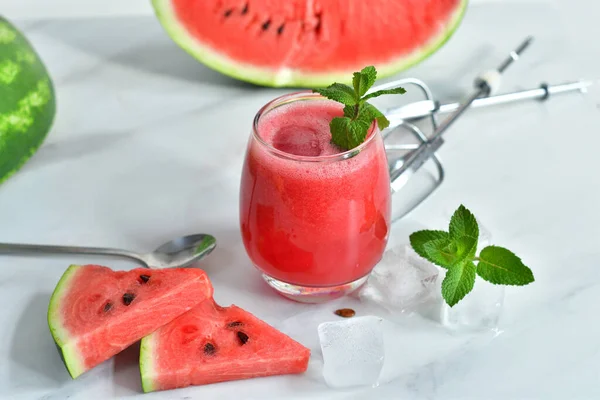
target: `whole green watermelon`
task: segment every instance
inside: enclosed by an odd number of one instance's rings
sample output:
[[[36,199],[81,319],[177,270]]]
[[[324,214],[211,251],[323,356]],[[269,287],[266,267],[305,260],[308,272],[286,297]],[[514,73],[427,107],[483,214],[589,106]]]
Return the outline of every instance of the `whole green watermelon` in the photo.
[[[0,15],[0,184],[14,173],[30,158],[43,142],[52,125],[56,111],[56,105],[54,88],[46,68],[29,42],[16,27]]]

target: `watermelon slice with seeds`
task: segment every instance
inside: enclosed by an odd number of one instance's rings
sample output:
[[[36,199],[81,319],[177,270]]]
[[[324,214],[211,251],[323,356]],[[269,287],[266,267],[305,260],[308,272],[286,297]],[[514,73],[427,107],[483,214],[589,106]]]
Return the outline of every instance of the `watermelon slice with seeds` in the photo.
[[[141,340],[140,367],[143,390],[148,392],[243,379],[288,374],[298,374],[306,371],[310,354],[310,350],[246,311],[236,306],[222,307],[209,299]]]
[[[72,265],[66,270],[55,289],[50,301],[48,312],[48,321],[50,330],[70,375],[75,378],[118,353],[135,342],[176,318],[208,298],[212,298],[213,288],[205,272],[196,268],[160,269],[135,269],[128,271],[115,271],[107,267],[95,265]]]
[[[334,82],[349,83],[353,73],[368,65],[376,66],[379,79],[401,71],[423,60],[440,48],[452,35],[461,22],[467,6],[468,0],[237,0],[152,0],[157,17],[168,34],[178,45],[204,64],[234,78],[267,86],[292,86],[309,87],[326,86]]]

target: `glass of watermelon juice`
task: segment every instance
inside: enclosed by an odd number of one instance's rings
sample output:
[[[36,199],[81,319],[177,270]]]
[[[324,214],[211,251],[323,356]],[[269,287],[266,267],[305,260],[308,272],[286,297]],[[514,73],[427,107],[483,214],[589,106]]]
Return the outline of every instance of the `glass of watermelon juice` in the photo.
[[[321,302],[348,294],[362,285],[375,265],[381,258],[387,243],[391,214],[391,195],[388,166],[383,140],[377,125],[373,124],[365,141],[359,147],[343,152],[332,143],[329,125],[332,118],[343,115],[342,105],[307,90],[279,97],[266,104],[256,115],[243,166],[240,193],[240,226],[246,251],[255,267],[261,271],[266,282],[281,294],[298,301]]]

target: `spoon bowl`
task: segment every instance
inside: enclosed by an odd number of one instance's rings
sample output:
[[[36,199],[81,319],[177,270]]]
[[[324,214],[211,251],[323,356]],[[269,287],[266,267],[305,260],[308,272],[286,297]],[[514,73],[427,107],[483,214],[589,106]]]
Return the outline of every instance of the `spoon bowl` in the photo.
[[[213,236],[205,234],[195,234],[176,238],[160,246],[153,252],[146,255],[149,266],[161,268],[170,268],[185,267],[199,260],[212,252],[216,247],[216,240]]]

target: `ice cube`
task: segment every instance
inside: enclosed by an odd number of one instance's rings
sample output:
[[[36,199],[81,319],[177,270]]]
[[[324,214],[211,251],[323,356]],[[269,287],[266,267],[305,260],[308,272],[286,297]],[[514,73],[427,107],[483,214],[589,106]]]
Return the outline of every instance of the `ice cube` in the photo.
[[[391,311],[401,312],[412,311],[420,304],[430,299],[433,293],[439,272],[437,267],[422,258],[407,244],[387,250],[384,254],[381,261],[376,265],[368,280],[358,292],[358,296],[362,301],[375,303]]]
[[[324,361],[323,376],[328,386],[338,388],[364,385],[377,386],[379,377],[384,363],[384,347],[382,323],[383,319],[373,316],[361,316],[338,321],[321,323],[318,327],[318,333]]]
[[[297,126],[293,125],[289,125],[281,128],[275,135],[273,139],[273,146],[277,149],[285,152],[291,154],[303,156],[319,156],[323,150],[316,131],[309,127]]]
[[[501,285],[495,285],[477,277],[472,291],[467,294],[461,301],[452,307],[448,306],[444,301],[441,314],[441,321],[445,326],[454,331],[463,332],[471,332],[488,330],[498,332],[498,324],[501,316],[504,300],[505,287]]]
[[[488,246],[491,245],[491,241],[492,237],[491,232],[482,224],[480,220],[476,218],[478,225],[479,229],[478,250],[479,251]]]

